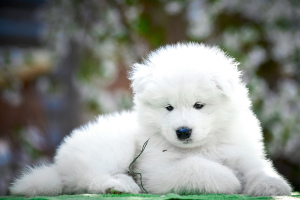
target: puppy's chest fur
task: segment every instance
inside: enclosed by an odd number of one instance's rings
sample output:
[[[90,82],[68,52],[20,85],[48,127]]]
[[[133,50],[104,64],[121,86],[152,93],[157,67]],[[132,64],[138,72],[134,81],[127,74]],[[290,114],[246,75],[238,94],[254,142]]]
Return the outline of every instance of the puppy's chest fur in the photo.
[[[141,155],[137,160],[135,165],[135,169],[139,171],[139,172],[143,174],[149,175],[158,171],[171,165],[175,165],[179,162],[190,157],[195,157],[204,158],[210,161],[212,161],[228,167],[234,171],[237,175],[236,163],[238,159],[235,154],[236,150],[235,148],[228,145],[212,146],[207,146],[199,148],[191,149],[183,149],[164,144],[153,143],[152,144],[150,140],[144,151]]]

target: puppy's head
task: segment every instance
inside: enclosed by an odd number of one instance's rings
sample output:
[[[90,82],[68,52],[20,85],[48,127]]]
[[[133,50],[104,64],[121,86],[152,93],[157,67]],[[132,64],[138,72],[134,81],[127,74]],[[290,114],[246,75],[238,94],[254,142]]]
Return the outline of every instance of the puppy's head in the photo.
[[[204,143],[214,141],[228,125],[228,120],[236,113],[237,102],[248,102],[247,91],[240,81],[240,73],[237,69],[237,63],[218,48],[214,47],[208,47],[202,44],[191,43],[187,44],[182,44],[170,45],[159,49],[153,52],[144,60],[142,64],[134,64],[130,76],[134,96],[135,108],[138,112],[140,123],[154,134],[162,135],[169,142],[176,147],[189,148],[200,146]]]

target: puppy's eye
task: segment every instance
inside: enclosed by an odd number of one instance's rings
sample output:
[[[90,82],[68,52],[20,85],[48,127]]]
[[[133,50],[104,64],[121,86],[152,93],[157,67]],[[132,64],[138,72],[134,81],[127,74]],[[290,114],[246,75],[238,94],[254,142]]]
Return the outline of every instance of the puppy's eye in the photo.
[[[203,108],[205,104],[197,102],[196,102],[193,107],[196,109],[202,109]]]
[[[175,108],[169,104],[164,107],[169,111],[171,111]]]

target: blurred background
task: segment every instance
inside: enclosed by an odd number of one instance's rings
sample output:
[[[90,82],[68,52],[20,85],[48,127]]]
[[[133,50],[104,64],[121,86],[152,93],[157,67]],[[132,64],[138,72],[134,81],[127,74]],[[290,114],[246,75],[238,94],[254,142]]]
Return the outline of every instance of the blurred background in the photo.
[[[10,183],[26,165],[32,165],[42,162],[51,162],[57,147],[65,136],[73,129],[93,119],[100,114],[132,108],[132,96],[127,77],[129,66],[143,58],[151,50],[163,45],[180,41],[194,41],[214,45],[218,45],[241,63],[240,67],[244,72],[243,77],[249,88],[254,110],[262,124],[268,156],[273,160],[276,167],[292,184],[295,190],[300,190],[300,103],[299,99],[300,63],[300,0],[250,0],[246,2],[237,0],[191,0],[187,1],[173,0],[77,0],[67,1],[51,0],[0,0],[0,195],[9,194],[7,189]]]

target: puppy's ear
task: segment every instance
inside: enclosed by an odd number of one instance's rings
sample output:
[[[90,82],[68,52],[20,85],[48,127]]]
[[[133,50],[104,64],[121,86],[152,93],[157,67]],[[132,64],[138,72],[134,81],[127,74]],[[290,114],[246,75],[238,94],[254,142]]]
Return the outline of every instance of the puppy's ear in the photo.
[[[223,77],[223,79],[220,77],[214,77],[212,80],[216,88],[220,90],[223,94],[229,97],[231,96],[234,91],[234,83],[230,80],[225,80]]]
[[[226,60],[222,63],[224,67],[218,69],[215,73],[211,73],[213,74],[212,78],[211,78],[216,88],[217,88],[225,95],[229,97],[232,96],[235,91],[236,87],[242,83],[241,78],[242,73],[238,70],[237,66],[240,64],[237,62],[232,58],[228,56],[225,56]]]
[[[146,84],[150,81],[151,73],[150,67],[147,67],[149,66],[142,64],[136,63],[130,68],[132,68],[130,72],[129,73],[129,80],[131,80],[131,87],[134,93],[139,93],[145,89]]]

